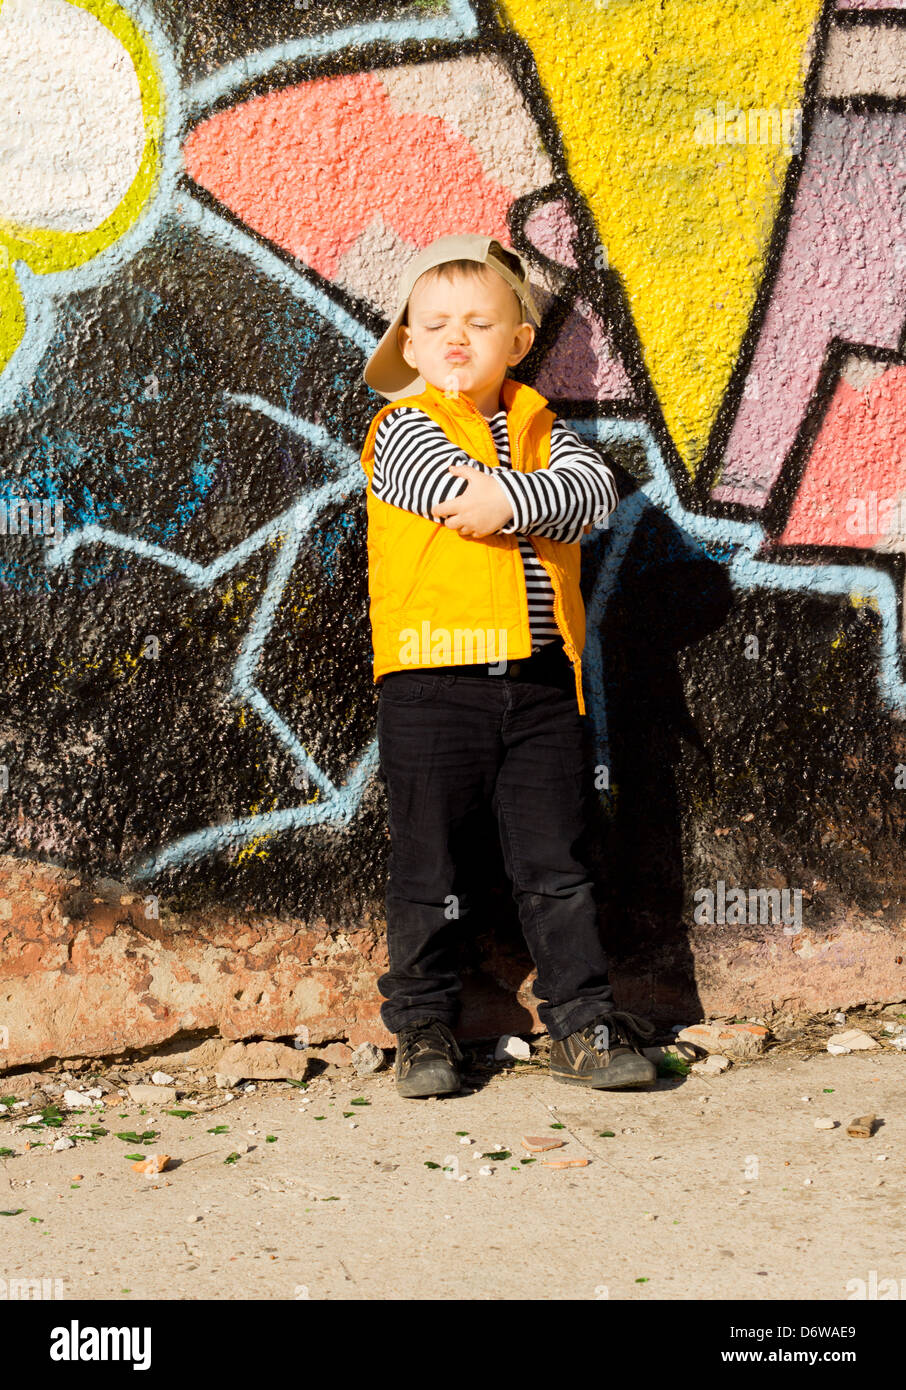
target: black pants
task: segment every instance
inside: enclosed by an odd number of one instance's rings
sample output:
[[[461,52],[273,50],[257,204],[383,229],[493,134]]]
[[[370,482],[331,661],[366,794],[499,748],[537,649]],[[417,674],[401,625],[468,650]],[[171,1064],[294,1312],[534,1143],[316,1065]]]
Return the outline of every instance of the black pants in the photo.
[[[378,982],[383,996],[382,1021],[393,1034],[421,1017],[436,1016],[452,1026],[456,1022],[461,984],[455,965],[457,939],[469,924],[468,878],[460,844],[464,826],[477,809],[490,803],[499,829],[501,847],[525,938],[536,968],[540,1018],[553,1039],[560,1039],[615,1008],[599,931],[592,883],[581,854],[586,828],[587,795],[593,782],[570,664],[559,641],[543,647],[531,658],[510,664],[508,675],[465,674],[453,667],[394,672],[385,677],[379,695],[378,728],[381,775],[387,789],[391,848],[386,904],[390,969]]]

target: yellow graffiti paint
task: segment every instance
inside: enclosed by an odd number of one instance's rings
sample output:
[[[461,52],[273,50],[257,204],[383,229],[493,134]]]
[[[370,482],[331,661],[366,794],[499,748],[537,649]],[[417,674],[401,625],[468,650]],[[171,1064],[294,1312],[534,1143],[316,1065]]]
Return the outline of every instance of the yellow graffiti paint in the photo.
[[[252,838],[240,851],[231,864],[231,868],[238,869],[248,860],[253,857],[265,860],[269,857],[270,851],[262,847],[269,841],[276,837],[272,834],[266,834]],[[255,802],[250,809],[249,815],[253,816],[261,812],[263,804],[263,799]],[[266,811],[275,810],[278,799],[275,795]]]
[[[504,16],[530,46],[562,140],[570,177],[588,206],[609,259],[624,286],[648,370],[672,438],[689,472],[696,472],[751,314],[791,152],[783,143],[752,143],[753,135],[771,140],[771,130],[750,114],[762,110],[788,112],[788,146],[795,147],[794,113],[801,108],[810,47],[823,0],[500,0]],[[704,111],[721,120],[722,144],[701,143],[708,133]]]
[[[16,260],[24,262],[34,274],[46,274],[81,266],[114,243],[135,222],[156,186],[160,168],[160,150],[164,116],[163,87],[158,65],[144,33],[122,7],[111,0],[67,0],[72,5],[89,13],[118,39],[132,61],[140,89],[145,139],[140,165],[126,193],[115,209],[98,226],[83,232],[42,229],[0,220],[0,372],[6,366],[25,331],[24,305],[11,264]]]

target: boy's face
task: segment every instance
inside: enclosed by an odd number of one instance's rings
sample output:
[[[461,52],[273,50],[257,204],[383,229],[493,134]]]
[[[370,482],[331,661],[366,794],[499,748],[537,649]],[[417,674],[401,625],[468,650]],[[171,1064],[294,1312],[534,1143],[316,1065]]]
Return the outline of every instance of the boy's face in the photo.
[[[480,278],[455,271],[452,277],[419,277],[408,300],[408,324],[399,327],[399,346],[405,360],[425,381],[442,390],[457,390],[470,398],[482,413],[491,414],[498,408],[499,391],[508,367],[516,365],[530,351],[536,333],[532,325],[523,321],[521,305],[514,291],[488,266]]]

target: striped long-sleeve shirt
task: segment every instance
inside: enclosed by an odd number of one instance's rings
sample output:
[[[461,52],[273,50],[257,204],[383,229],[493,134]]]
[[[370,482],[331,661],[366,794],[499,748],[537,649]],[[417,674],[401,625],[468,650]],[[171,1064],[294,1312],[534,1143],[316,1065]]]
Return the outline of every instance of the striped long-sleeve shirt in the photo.
[[[440,502],[460,496],[469,480],[448,473],[451,464],[466,464],[495,476],[513,506],[513,517],[497,534],[516,534],[524,569],[533,651],[560,636],[554,616],[554,595],[551,582],[527,536],[535,534],[566,542],[578,541],[588,523],[602,524],[619,503],[615,477],[599,455],[558,419],[552,425],[549,467],[522,474],[511,467],[505,410],[501,410],[488,422],[501,467],[493,469],[467,455],[450,440],[439,425],[415,407],[401,407],[387,414],[376,431],[372,491],[377,498],[435,521],[431,509]]]

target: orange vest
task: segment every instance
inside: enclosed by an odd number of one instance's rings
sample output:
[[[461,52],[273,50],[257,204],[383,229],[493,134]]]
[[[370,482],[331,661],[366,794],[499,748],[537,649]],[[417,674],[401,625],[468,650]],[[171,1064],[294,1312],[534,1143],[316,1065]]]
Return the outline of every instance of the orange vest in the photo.
[[[369,584],[375,684],[390,671],[527,658],[532,648],[523,564],[516,535],[493,534],[477,540],[373,496],[374,438],[379,423],[391,410],[410,405],[424,412],[469,456],[491,467],[500,466],[489,424],[466,395],[450,397],[429,383],[423,393],[395,400],[381,409],[372,420],[360,460],[369,482],[367,495]],[[555,620],[574,670],[579,713],[585,715],[580,659],[585,644],[585,609],[579,586],[581,546],[531,534],[528,538],[553,584]],[[529,473],[549,464],[551,427],[556,417],[536,390],[506,377],[501,394],[506,408],[511,467]]]

